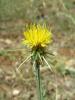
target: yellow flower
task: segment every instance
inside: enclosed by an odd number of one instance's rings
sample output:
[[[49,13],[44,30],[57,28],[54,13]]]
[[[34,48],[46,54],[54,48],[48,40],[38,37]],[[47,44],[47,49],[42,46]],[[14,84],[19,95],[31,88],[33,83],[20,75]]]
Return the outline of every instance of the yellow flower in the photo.
[[[26,29],[28,30],[23,33],[25,38],[23,40],[23,44],[30,46],[31,48],[41,46],[39,47],[44,47],[48,44],[52,42],[52,35],[51,31],[49,31],[46,27],[39,25],[31,25],[30,28]]]

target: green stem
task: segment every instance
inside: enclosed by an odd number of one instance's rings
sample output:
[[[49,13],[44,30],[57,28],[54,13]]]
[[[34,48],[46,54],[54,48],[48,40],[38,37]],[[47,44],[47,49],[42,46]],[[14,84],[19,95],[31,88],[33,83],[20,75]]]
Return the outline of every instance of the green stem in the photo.
[[[43,100],[42,89],[41,84],[40,71],[40,65],[38,61],[35,61],[35,63],[36,75],[37,87],[38,96],[38,100]]]

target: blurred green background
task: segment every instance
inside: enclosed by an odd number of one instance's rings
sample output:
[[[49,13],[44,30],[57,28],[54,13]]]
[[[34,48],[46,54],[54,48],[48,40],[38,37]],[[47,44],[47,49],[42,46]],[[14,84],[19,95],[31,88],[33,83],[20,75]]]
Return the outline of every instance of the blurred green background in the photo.
[[[60,0],[56,1],[56,0],[28,0],[29,1],[25,0],[10,0],[12,1],[8,0],[0,0],[0,32],[4,31],[6,32],[8,31],[12,33],[13,32],[21,30],[24,28],[25,24],[35,23],[39,22],[40,23],[46,23],[51,27],[54,32],[58,34],[59,33],[63,35],[64,34],[73,34],[75,30],[74,25],[75,27],[75,12],[74,14],[75,6],[75,1],[73,0],[62,0],[64,1]]]

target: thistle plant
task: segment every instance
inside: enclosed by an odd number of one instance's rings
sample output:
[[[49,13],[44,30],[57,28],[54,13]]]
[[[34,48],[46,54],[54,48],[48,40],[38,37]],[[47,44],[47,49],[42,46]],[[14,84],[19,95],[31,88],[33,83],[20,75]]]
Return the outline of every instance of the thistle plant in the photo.
[[[27,27],[27,30],[23,33],[24,37],[23,41],[22,41],[24,45],[25,45],[29,48],[31,49],[31,55],[28,56],[27,59],[22,62],[18,68],[18,70],[21,66],[21,65],[25,63],[25,61],[30,60],[31,59],[33,66],[35,69],[35,73],[37,86],[38,94],[38,100],[44,100],[43,97],[41,82],[40,73],[40,67],[41,67],[43,62],[45,62],[47,66],[51,69],[51,68],[46,59],[45,60],[46,51],[45,51],[47,46],[52,42],[52,35],[51,31],[48,30],[46,26],[37,25],[33,24],[35,25],[31,25],[28,29]]]

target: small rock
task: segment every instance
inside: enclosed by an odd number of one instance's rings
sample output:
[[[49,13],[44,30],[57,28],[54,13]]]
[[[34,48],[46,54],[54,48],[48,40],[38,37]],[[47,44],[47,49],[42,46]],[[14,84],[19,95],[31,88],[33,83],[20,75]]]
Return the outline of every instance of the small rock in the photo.
[[[56,57],[58,54],[55,50],[53,53]]]
[[[8,44],[12,44],[12,41],[8,39],[7,39],[4,41]]]
[[[13,96],[15,96],[19,95],[20,91],[19,89],[14,89],[12,92]]]

